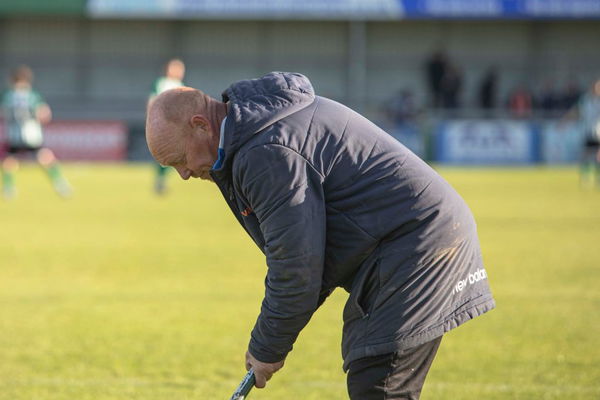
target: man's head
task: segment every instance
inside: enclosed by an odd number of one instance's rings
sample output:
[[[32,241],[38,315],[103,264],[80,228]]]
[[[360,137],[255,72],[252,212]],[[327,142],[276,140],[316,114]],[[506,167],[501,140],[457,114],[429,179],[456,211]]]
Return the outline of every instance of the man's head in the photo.
[[[21,65],[13,70],[11,74],[11,80],[12,84],[17,86],[19,85],[30,86],[33,81],[33,74],[32,69],[25,65]]]
[[[146,137],[149,149],[155,159],[162,165],[173,166],[185,181],[191,177],[211,180],[209,173],[217,158],[220,122],[226,114],[226,106],[198,90],[187,87],[181,87],[163,92],[152,101],[148,109],[146,125]]]
[[[165,75],[170,78],[181,81],[183,80],[185,73],[185,64],[179,59],[172,59],[165,65]]]

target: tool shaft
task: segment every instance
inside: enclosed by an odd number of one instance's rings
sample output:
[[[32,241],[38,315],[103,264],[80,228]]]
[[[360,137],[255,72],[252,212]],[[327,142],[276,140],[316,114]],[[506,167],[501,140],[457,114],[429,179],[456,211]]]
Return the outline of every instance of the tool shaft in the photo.
[[[238,387],[230,399],[231,400],[244,400],[254,385],[255,383],[255,379],[254,374],[252,369],[250,369],[243,379]]]

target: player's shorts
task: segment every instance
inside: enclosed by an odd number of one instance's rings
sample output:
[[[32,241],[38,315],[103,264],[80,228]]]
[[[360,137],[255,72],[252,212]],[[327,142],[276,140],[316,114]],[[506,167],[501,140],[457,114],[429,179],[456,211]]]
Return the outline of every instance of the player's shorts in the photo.
[[[24,144],[14,145],[16,144],[8,144],[6,148],[6,153],[12,155],[17,155],[32,154],[37,152],[44,146],[32,146]]]
[[[596,149],[600,147],[600,142],[597,138],[593,137],[587,137],[584,144],[585,148],[590,149]]]

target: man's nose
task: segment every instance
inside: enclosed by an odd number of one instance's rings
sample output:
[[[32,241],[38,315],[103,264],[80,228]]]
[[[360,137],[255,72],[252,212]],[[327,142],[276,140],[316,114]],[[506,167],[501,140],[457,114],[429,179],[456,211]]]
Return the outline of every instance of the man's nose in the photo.
[[[177,171],[183,180],[187,180],[191,177],[192,173],[189,169],[185,168],[176,168]]]

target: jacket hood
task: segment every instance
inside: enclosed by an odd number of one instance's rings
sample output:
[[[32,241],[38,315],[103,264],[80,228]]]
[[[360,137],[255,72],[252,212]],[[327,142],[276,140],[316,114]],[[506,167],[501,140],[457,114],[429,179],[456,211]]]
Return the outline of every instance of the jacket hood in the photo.
[[[223,101],[228,103],[229,109],[225,126],[225,156],[223,167],[227,165],[239,148],[255,134],[276,122],[310,105],[315,99],[314,89],[308,78],[299,73],[277,72],[272,72],[260,78],[245,80],[234,83],[222,93]]]

